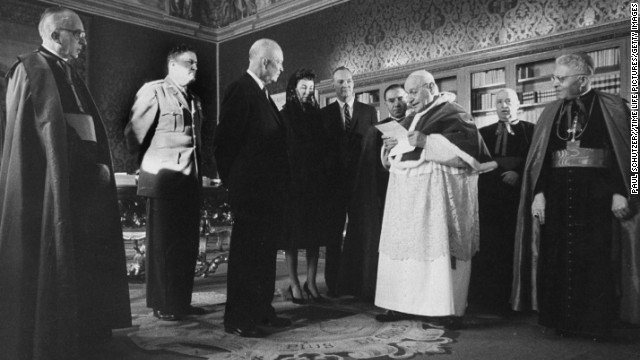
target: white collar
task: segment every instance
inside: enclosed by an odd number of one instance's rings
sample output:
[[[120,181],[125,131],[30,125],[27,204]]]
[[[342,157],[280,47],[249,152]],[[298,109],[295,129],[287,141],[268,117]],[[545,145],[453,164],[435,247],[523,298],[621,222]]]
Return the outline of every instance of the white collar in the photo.
[[[353,107],[355,100],[355,96],[352,96],[350,101],[346,102],[346,104],[348,104],[350,109],[353,111]],[[341,109],[345,107],[344,106],[345,102],[344,102],[339,99],[337,99],[337,101]]]
[[[68,63],[69,59],[63,57],[57,52],[44,44],[42,44],[42,48],[43,47],[50,52],[62,60]]]
[[[262,91],[263,89],[264,91],[265,85],[262,80],[257,77],[249,68],[247,71],[247,72],[256,82]]]

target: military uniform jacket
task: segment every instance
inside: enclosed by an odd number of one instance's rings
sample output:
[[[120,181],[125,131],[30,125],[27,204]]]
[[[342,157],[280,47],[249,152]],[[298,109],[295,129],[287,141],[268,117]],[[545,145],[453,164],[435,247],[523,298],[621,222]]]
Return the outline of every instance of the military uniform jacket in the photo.
[[[139,154],[141,161],[137,195],[156,198],[177,198],[196,194],[201,186],[199,177],[202,115],[201,102],[197,96],[186,94],[192,98],[188,100],[169,77],[145,84],[138,92],[130,116],[130,120],[125,129],[125,134],[130,152]]]

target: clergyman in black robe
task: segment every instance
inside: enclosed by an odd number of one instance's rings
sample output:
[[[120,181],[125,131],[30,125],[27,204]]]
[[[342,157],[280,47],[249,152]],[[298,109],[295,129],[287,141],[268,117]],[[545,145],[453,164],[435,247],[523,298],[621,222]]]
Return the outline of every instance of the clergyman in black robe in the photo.
[[[131,320],[123,241],[110,153],[106,132],[97,109],[85,85],[66,60],[75,59],[86,42],[83,24],[77,14],[64,8],[46,9],[39,26],[44,45],[33,53],[22,55],[8,73],[7,118],[4,141],[0,163],[0,335],[0,359],[80,359],[96,351],[96,347],[111,336],[111,329],[131,326]]]
[[[480,249],[473,259],[473,270],[471,276],[468,302],[475,310],[503,313],[508,312],[512,278],[513,254],[522,171],[533,133],[534,125],[517,119],[519,104],[517,93],[513,90],[507,88],[496,91],[496,110],[499,121],[480,129],[481,135],[498,166],[495,170],[481,174],[478,181],[479,216],[480,222]]]
[[[512,303],[515,310],[522,310],[529,306],[539,310],[539,323],[560,333],[581,335],[593,338],[607,338],[618,317],[638,322],[628,314],[637,314],[639,305],[637,289],[640,281],[638,277],[638,258],[628,261],[636,254],[639,239],[638,222],[638,196],[630,193],[630,144],[629,109],[620,97],[590,89],[590,78],[593,73],[593,61],[586,54],[569,54],[557,58],[553,79],[559,99],[547,106],[536,124],[531,149],[526,160],[516,234]],[[633,304],[627,307],[621,306],[626,302]]]

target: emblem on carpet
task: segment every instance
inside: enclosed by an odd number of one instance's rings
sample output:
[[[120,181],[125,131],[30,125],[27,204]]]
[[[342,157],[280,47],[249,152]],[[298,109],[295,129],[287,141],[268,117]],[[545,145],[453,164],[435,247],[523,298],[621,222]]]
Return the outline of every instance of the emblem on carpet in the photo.
[[[256,359],[267,360],[358,359],[411,358],[417,355],[444,353],[450,351],[446,345],[454,341],[444,336],[445,330],[431,328],[419,321],[401,321],[393,323],[380,323],[374,320],[373,314],[365,313],[354,314],[352,307],[333,304],[328,306],[298,306],[284,310],[278,309],[278,313],[293,320],[293,326],[287,329],[271,332],[268,337],[260,339],[243,338],[225,333],[222,324],[223,307],[219,306],[214,312],[207,315],[175,323],[158,322],[151,315],[136,319],[139,330],[128,335],[141,348],[151,351],[168,351],[215,360]]]

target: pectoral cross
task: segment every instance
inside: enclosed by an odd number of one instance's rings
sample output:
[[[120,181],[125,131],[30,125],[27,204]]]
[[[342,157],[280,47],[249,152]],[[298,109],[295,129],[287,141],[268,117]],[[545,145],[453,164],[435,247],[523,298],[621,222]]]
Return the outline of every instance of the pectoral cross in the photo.
[[[578,127],[578,118],[576,114],[573,119],[571,128],[567,130],[568,136],[572,139],[569,141],[567,141],[567,149],[575,149],[575,148],[579,147],[580,141],[581,140],[576,140],[576,135],[579,130]]]
[[[567,130],[568,136],[571,137],[571,142],[576,142],[576,135],[578,135],[582,130],[582,126],[579,124],[577,115],[575,115],[572,122],[571,128]]]

